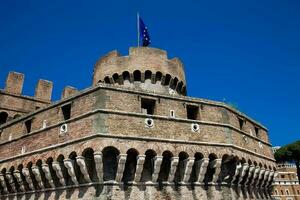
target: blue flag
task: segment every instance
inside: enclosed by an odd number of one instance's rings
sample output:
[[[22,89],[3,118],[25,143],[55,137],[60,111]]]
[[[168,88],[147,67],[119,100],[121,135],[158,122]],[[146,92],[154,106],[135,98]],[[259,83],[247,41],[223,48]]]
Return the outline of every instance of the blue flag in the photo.
[[[148,30],[142,19],[139,16],[139,23],[140,37],[142,42],[142,46],[147,46],[151,44],[149,32],[148,34]]]

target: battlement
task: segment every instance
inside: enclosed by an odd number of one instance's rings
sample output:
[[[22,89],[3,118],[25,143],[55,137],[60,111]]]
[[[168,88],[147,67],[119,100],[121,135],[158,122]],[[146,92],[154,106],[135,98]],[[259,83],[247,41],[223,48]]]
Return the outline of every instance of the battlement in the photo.
[[[122,56],[115,50],[100,58],[96,63],[94,68],[93,85],[95,85],[99,82],[103,82],[111,84],[127,85],[123,83],[127,81],[129,83],[139,82],[144,83],[148,79],[153,84],[161,85],[170,88],[175,91],[179,94],[186,95],[186,85],[184,68],[182,62],[177,58],[168,59],[166,51],[154,48],[142,47],[130,47],[128,56]],[[158,91],[163,94],[166,90],[159,89],[155,88],[154,91]]]

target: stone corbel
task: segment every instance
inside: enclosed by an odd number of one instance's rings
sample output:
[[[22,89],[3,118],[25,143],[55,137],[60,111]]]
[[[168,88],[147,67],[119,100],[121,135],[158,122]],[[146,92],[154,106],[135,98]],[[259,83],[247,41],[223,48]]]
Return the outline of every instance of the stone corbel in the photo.
[[[122,180],[123,175],[125,167],[126,160],[127,156],[127,154],[121,154],[117,157],[118,161],[118,165],[117,170],[116,177],[115,181],[117,182],[121,182]]]
[[[73,160],[69,159],[64,159],[64,165],[67,169],[68,173],[71,178],[72,182],[76,185],[78,185],[79,184],[76,177],[74,168],[73,164]]]
[[[18,184],[19,184],[20,188],[21,191],[24,192],[25,192],[25,189],[24,184],[22,179],[21,174],[19,170],[15,170],[13,173],[13,174],[16,179]]]
[[[239,175],[238,185],[240,185],[243,180],[243,178],[244,178],[249,167],[249,164],[248,163],[244,163],[242,166],[242,168]]]
[[[264,174],[264,176],[262,182],[260,186],[263,187],[264,187],[267,182],[268,178],[269,178],[270,170],[266,170]]]
[[[236,165],[234,176],[233,174],[231,182],[232,186],[237,179],[238,175],[239,175],[242,168],[242,166],[240,162]]]
[[[247,180],[245,181],[244,185],[248,185],[249,181],[250,183],[251,178],[253,178],[253,175],[255,168],[254,164],[253,166],[252,164],[249,168]]]
[[[253,186],[257,177],[258,177],[260,171],[260,167],[258,166],[257,165],[254,171],[253,176],[253,177],[250,183],[248,184],[252,186]]]
[[[261,169],[259,173],[259,175],[256,183],[256,187],[258,187],[260,183],[260,182],[262,179],[264,175],[265,171],[265,169]]]
[[[17,192],[14,180],[13,181],[13,177],[11,173],[12,172],[6,172],[6,175],[5,175],[7,179],[10,186],[11,186],[12,192],[16,193]]]
[[[97,177],[99,182],[103,182],[103,167],[102,156],[102,152],[94,152],[94,155],[95,165]]]
[[[175,172],[176,172],[179,161],[179,157],[172,157],[171,159],[171,163],[170,170],[168,178],[168,182],[173,182],[174,180]]]
[[[34,175],[40,189],[44,189],[45,188],[43,183],[42,180],[40,172],[38,166],[34,165],[32,167],[32,171]]]
[[[275,172],[272,170],[271,169],[267,182],[266,183],[266,187],[269,187],[272,183]]]
[[[134,178],[134,182],[138,182],[140,181],[143,168],[143,167],[145,160],[145,155],[138,155],[137,158],[137,164]]]
[[[155,156],[154,159],[154,170],[152,176],[152,182],[157,182],[158,180],[158,178],[162,162],[163,158],[163,156]]]
[[[58,177],[60,184],[64,186],[66,185],[62,172],[61,167],[59,162],[55,161],[53,161],[52,164],[53,169],[56,173],[57,178]]]
[[[210,168],[215,169],[215,173],[213,175],[211,183],[216,184],[219,178],[220,172],[221,174],[221,169],[222,159],[216,159],[212,161],[209,165]]]
[[[5,178],[3,174],[0,174],[0,182],[1,186],[3,189],[4,193],[8,193],[8,191],[6,183]]]
[[[208,158],[204,158],[195,162],[196,168],[196,182],[194,183],[199,183],[197,184],[203,183],[205,177],[205,173],[206,174],[209,162],[209,159]]]
[[[76,161],[78,165],[80,168],[80,170],[84,177],[84,180],[89,183],[90,181],[91,183],[91,181],[88,171],[85,160],[86,159],[82,156],[77,156],[76,159]]]
[[[187,183],[189,181],[192,170],[194,164],[194,160],[196,159],[193,158],[188,158],[184,160],[184,165],[182,174],[183,174],[182,178],[183,177],[181,181],[185,183]]]
[[[26,182],[28,183],[29,187],[31,190],[35,190],[34,186],[32,182],[31,175],[30,177],[30,172],[28,168],[23,168],[22,171],[22,173],[25,177]]]
[[[55,187],[52,177],[48,164],[44,163],[42,165],[42,169],[45,175],[45,177],[50,185],[52,189],[53,188]]]

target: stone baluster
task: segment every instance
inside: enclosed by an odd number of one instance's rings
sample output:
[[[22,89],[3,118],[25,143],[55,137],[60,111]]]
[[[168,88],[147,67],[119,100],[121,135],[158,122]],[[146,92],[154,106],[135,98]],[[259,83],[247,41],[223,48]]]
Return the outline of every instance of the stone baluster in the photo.
[[[158,178],[162,162],[163,158],[163,156],[155,156],[154,159],[154,170],[152,176],[152,182],[157,182],[158,180]]]
[[[255,182],[257,177],[258,177],[260,171],[260,167],[258,166],[257,165],[253,173],[253,177],[250,183],[248,184],[252,186],[253,186]]]
[[[244,163],[242,166],[242,168],[239,175],[238,185],[240,185],[243,180],[243,178],[244,178],[249,167],[248,163]]]
[[[203,183],[205,177],[205,173],[206,174],[209,162],[209,159],[207,158],[202,158],[202,159],[195,162],[196,168],[195,167],[196,171],[195,169],[196,175],[196,182],[194,183],[198,184]]]
[[[134,178],[134,182],[138,182],[140,181],[143,168],[143,167],[145,160],[145,155],[138,155],[137,158],[137,164]]]
[[[127,156],[127,154],[121,154],[117,157],[118,161],[118,165],[117,170],[116,177],[115,181],[117,182],[121,182],[122,180],[123,175],[125,167],[126,160]]]
[[[88,171],[85,160],[86,159],[82,156],[78,156],[77,155],[76,160],[77,163],[80,168],[80,170],[84,177],[84,180],[87,182],[91,182],[91,181]]]
[[[216,184],[219,178],[221,171],[221,169],[222,159],[216,159],[210,162],[212,163],[209,164],[209,168],[214,169],[215,169],[215,173],[213,175],[211,183]]]
[[[5,178],[3,174],[0,174],[0,182],[2,189],[3,187],[3,192],[6,193],[8,193],[8,191],[6,183]]]
[[[78,185],[79,184],[76,177],[74,168],[73,163],[74,161],[70,159],[64,159],[64,165],[67,169],[68,173],[71,178],[72,182],[76,185]]]
[[[256,183],[256,187],[258,187],[262,178],[263,178],[265,171],[265,169],[261,169],[259,173],[259,175]]]
[[[94,158],[95,162],[96,174],[99,182],[103,182],[103,167],[102,156],[102,152],[94,152]]]
[[[232,186],[237,179],[238,175],[239,175],[242,168],[242,166],[240,162],[236,165],[234,176],[233,174],[231,182]]]
[[[8,184],[11,186],[12,192],[16,193],[17,192],[14,180],[13,181],[13,177],[11,173],[12,172],[6,172],[6,177],[8,181]]]
[[[264,176],[260,186],[263,187],[264,187],[267,182],[268,178],[269,178],[270,170],[266,170],[264,174]]]
[[[31,190],[35,190],[33,183],[31,178],[29,169],[27,168],[23,168],[22,171],[22,173],[25,177],[26,182],[28,183],[29,187]]]
[[[183,177],[181,181],[185,183],[187,183],[189,181],[192,170],[194,164],[194,160],[196,159],[193,158],[188,158],[184,160],[184,166],[182,172],[182,176],[180,177]]]
[[[42,179],[38,166],[34,165],[32,167],[32,171],[34,175],[40,189],[44,189],[45,188],[43,183],[42,180]]]
[[[50,185],[52,189],[53,188],[55,187],[52,177],[48,164],[44,163],[42,165],[42,169],[45,175],[45,177]]]
[[[244,185],[248,185],[249,181],[250,183],[251,178],[253,178],[253,174],[255,169],[255,166],[254,165],[250,165],[248,172],[248,176],[244,184]]]
[[[66,185],[63,175],[61,167],[59,162],[55,161],[53,161],[52,164],[53,169],[56,173],[57,178],[58,177],[60,184],[64,186]]]
[[[20,190],[20,191],[25,192],[25,189],[24,184],[22,179],[21,174],[19,170],[15,170],[13,173],[14,177],[16,178],[17,182],[18,183],[20,187],[19,186]]]
[[[170,182],[174,181],[174,177],[176,172],[179,161],[179,157],[172,157],[171,159],[171,163],[170,170],[168,178],[168,182]]]

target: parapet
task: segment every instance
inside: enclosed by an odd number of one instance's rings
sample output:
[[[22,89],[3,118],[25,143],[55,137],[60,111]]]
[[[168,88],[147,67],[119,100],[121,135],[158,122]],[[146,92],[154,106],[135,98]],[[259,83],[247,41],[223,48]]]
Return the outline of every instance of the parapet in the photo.
[[[184,95],[186,94],[186,85],[184,68],[182,62],[178,58],[168,59],[166,51],[159,49],[155,48],[143,47],[130,47],[128,56],[122,56],[115,50],[109,53],[98,60],[95,65],[94,69],[93,82],[93,86],[100,82],[111,84],[127,85],[123,82],[127,80],[127,81],[131,83],[138,82],[144,83],[148,78],[152,84],[157,84],[158,80],[162,86],[168,87],[179,94]],[[154,88],[152,85],[147,88]],[[158,90],[163,91],[162,88]]]

